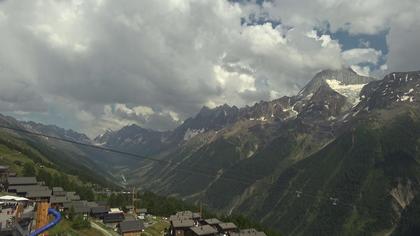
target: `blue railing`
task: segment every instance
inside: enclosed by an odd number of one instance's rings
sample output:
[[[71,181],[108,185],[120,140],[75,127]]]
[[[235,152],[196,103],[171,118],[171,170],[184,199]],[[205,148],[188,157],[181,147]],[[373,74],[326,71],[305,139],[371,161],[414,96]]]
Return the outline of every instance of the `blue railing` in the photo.
[[[55,209],[49,208],[48,210],[48,214],[52,214],[55,218],[53,221],[42,227],[36,230],[29,234],[29,236],[36,236],[42,233],[43,233],[53,227],[60,222],[61,218],[61,214],[57,211]]]

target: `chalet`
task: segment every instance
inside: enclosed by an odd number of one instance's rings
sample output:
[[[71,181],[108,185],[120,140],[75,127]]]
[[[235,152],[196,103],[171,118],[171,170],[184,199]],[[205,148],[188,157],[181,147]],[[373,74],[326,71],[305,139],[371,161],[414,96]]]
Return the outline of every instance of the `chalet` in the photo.
[[[177,217],[179,218],[177,219],[193,219],[193,213],[190,211],[180,211],[182,212],[178,212],[174,215]]]
[[[209,225],[213,227],[215,227],[222,222],[219,222],[221,221],[215,218],[210,218],[212,219],[206,219],[203,221],[202,222],[203,225]]]
[[[122,211],[118,208],[110,208],[110,209],[107,214],[106,213],[103,217],[103,223],[108,224],[113,224],[121,222],[125,220],[125,216],[123,211]]]
[[[191,231],[193,236],[216,236],[218,233],[218,231],[214,228],[209,225],[203,225],[201,226],[195,227],[191,227],[190,229]]]
[[[170,223],[172,221],[181,220],[175,215],[171,215],[169,218]]]
[[[96,218],[103,219],[106,214],[108,214],[109,208],[105,206],[98,206],[96,207],[92,207],[91,210],[91,216]]]
[[[226,223],[219,223],[216,227],[221,234],[226,235],[230,235],[230,233],[239,231],[238,230],[238,227],[233,223],[230,222]]]
[[[243,229],[245,230],[241,230],[238,232],[234,232],[229,235],[231,236],[268,236],[263,232],[258,231],[255,229]]]
[[[35,177],[8,177],[7,180],[7,188],[13,187],[15,186],[32,185],[37,185],[37,181]]]
[[[85,216],[84,217],[84,219],[85,217],[86,219],[89,214],[91,209],[89,209],[91,208],[85,205],[77,205],[75,206],[74,207],[74,213],[77,214]]]
[[[17,194],[16,195],[24,197],[26,196],[28,192],[39,191],[46,191],[50,189],[46,186],[34,185],[16,185],[14,186],[10,186],[8,190],[9,192],[13,192]]]
[[[70,209],[72,207],[84,205],[86,205],[87,201],[70,201],[66,202],[64,204],[63,203],[64,209]]]
[[[5,186],[7,182],[7,179],[9,175],[9,167],[7,166],[0,165],[0,179],[1,189],[2,191]]]
[[[97,205],[100,206],[108,206],[108,205],[107,201],[96,201]]]
[[[91,209],[92,208],[88,206],[88,202],[86,201],[70,201],[68,202],[64,202],[63,205],[63,210],[65,210],[68,212],[70,212],[73,208],[73,212],[76,214],[83,215],[86,219],[90,213]]]
[[[78,195],[74,192],[66,192],[66,196],[68,200],[73,201],[78,201],[80,200],[80,196]]]
[[[120,213],[108,213],[103,216],[103,223],[107,224],[114,223],[118,223],[124,221],[125,218],[123,213],[122,212]]]
[[[191,231],[190,228],[194,226],[195,222],[191,219],[173,219],[175,220],[171,220],[171,228],[170,232],[171,236],[187,236],[191,235]]]
[[[66,192],[64,191],[62,187],[53,187],[52,189],[54,197],[55,196],[65,197],[66,196]]]
[[[64,211],[64,203],[66,203],[70,201],[64,196],[60,196],[52,195],[50,199],[50,203],[52,208],[55,208],[62,211],[63,209]]]
[[[199,225],[200,221],[201,223],[202,218],[201,214],[196,212],[195,212],[193,213],[192,214],[192,219],[195,221],[196,225]]]
[[[121,222],[117,225],[118,231],[121,235],[126,236],[140,236],[142,231],[144,230],[144,225],[142,221],[138,220],[128,220],[130,221],[125,221]]]
[[[91,208],[96,207],[99,205],[95,202],[86,202],[86,206],[90,207]]]
[[[51,197],[51,190],[33,190],[35,191],[30,191],[24,196],[27,198],[34,201],[49,201]]]

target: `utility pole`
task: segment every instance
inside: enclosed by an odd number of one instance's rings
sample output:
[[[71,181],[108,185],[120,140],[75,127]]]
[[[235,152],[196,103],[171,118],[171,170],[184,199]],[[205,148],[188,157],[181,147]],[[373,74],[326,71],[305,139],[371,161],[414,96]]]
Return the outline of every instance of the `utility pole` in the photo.
[[[136,217],[135,202],[135,188],[133,185],[132,196],[132,203],[133,209],[133,213]]]
[[[203,215],[203,206],[201,200],[200,203],[200,215],[203,219],[204,218]]]

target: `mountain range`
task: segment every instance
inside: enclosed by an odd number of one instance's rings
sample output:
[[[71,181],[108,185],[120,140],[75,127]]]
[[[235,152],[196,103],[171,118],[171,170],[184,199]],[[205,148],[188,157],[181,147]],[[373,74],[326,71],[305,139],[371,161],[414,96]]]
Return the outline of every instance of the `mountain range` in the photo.
[[[165,162],[142,162],[127,169],[130,183],[159,193],[172,195],[197,203],[204,202],[207,207],[231,214],[243,213],[287,235],[358,235],[375,234],[384,235],[401,232],[404,227],[402,220],[410,207],[418,210],[418,197],[420,178],[420,154],[419,150],[420,132],[420,72],[391,73],[380,80],[359,75],[350,69],[320,71],[296,96],[284,97],[271,101],[263,101],[241,108],[225,105],[214,108],[203,107],[196,116],[188,119],[179,127],[170,132],[144,131],[131,133],[127,130],[141,129],[133,126],[108,134],[107,140],[101,140],[103,145],[119,148],[136,143],[138,153],[146,151]],[[147,149],[142,148],[149,143],[155,143]],[[113,140],[123,142],[122,146]]]
[[[162,132],[131,125],[116,131],[108,131],[92,140],[76,132],[29,122],[18,122],[19,127],[77,141],[153,157],[153,160],[124,158],[120,155],[71,146],[58,146],[79,155],[85,168],[99,168],[110,181],[118,181],[119,175],[123,174],[129,183],[160,194],[175,196],[194,203],[204,203],[207,208],[230,214],[241,213],[249,216],[288,235],[407,235],[420,229],[420,222],[414,218],[420,211],[420,71],[391,73],[380,80],[359,75],[349,68],[338,70],[325,70],[317,73],[296,96],[286,96],[270,101],[261,101],[253,105],[240,108],[226,104],[213,108],[203,107],[196,116],[190,118],[174,130]],[[13,118],[1,116],[0,122],[5,122]]]

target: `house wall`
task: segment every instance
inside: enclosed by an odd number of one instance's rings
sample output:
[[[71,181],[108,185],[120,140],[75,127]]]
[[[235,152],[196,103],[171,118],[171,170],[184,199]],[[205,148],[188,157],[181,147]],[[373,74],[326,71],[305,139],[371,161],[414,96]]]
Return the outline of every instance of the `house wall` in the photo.
[[[123,236],[140,236],[141,234],[141,232],[131,232],[127,233],[123,233]]]
[[[175,236],[184,236],[184,230],[177,229],[176,231],[175,229]]]

